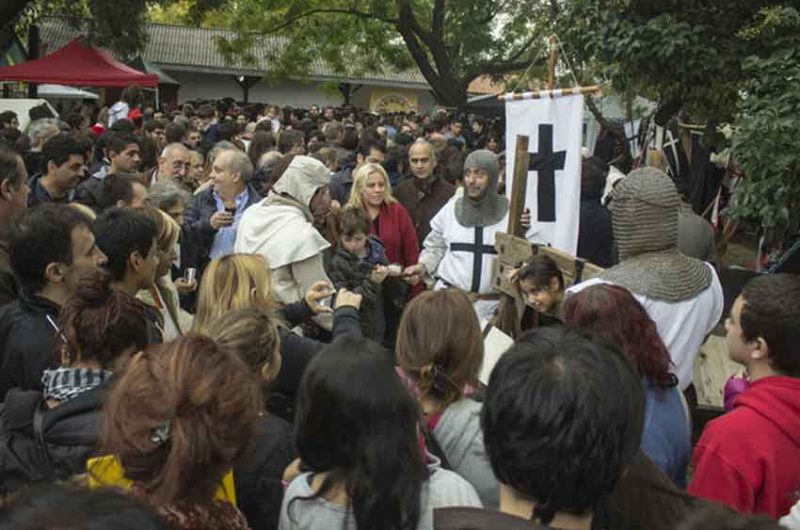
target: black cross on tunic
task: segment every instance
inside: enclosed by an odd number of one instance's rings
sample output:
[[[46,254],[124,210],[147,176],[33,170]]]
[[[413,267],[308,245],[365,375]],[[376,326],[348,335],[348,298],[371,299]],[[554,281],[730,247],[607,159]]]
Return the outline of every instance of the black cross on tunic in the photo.
[[[469,252],[474,254],[472,281],[470,292],[479,293],[482,279],[483,256],[486,254],[496,255],[497,253],[493,246],[483,244],[483,237],[484,227],[475,227],[475,237],[474,244],[464,243],[451,243],[450,250],[454,252]]]
[[[531,153],[529,171],[536,171],[538,175],[537,198],[538,222],[552,222],[556,221],[555,186],[555,170],[564,170],[566,158],[566,151],[553,152],[553,124],[540,124],[538,135],[538,153]]]

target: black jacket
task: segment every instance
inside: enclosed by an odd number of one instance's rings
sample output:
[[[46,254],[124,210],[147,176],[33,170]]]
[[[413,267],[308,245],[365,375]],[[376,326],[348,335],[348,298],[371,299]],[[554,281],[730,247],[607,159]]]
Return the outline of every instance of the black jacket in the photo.
[[[577,249],[577,256],[585,259],[601,267],[606,268],[612,266],[612,250],[613,238],[611,216],[609,211],[600,203],[599,198],[581,198],[580,211],[579,233]]]
[[[349,200],[353,184],[353,179],[354,165],[346,165],[332,177],[329,186],[330,195],[332,199],[338,201],[342,206],[346,205]]]
[[[277,415],[290,422],[294,421],[294,405],[300,382],[305,369],[311,360],[326,344],[294,333],[283,328],[281,344],[282,365],[278,376],[268,387],[267,409],[272,413]],[[334,314],[333,327],[333,338],[349,334],[360,337],[361,329],[358,310],[350,307],[344,307],[336,310]],[[310,309],[302,301],[285,307],[282,311],[283,318],[291,328],[301,323],[313,315]]]
[[[285,469],[296,457],[296,450],[294,446],[292,428],[288,422],[272,414],[268,414],[263,419],[261,431],[234,466],[234,478],[237,501],[237,505],[245,516],[252,530],[272,530],[278,528],[280,511],[283,495],[282,475]]]
[[[524,519],[495,510],[470,507],[435,508],[433,515],[433,530],[545,530],[551,527],[543,526],[529,520]]]
[[[370,277],[377,264],[388,265],[382,243],[377,238],[370,236],[368,240],[371,249],[377,248],[382,256],[378,257],[374,265],[371,259],[362,260],[354,254],[344,249],[341,245],[337,246],[326,268],[327,274],[337,290],[343,288],[360,293],[363,297],[360,314],[360,320],[364,336],[377,342],[382,343],[385,329],[385,316],[383,298],[384,294],[382,284],[373,282]]]
[[[16,301],[0,308],[0,401],[4,398],[7,392],[12,388],[18,387],[24,390],[41,390],[41,377],[44,369],[56,366],[58,360],[55,339],[57,333],[55,327],[48,321],[48,317],[56,324],[60,307],[47,299],[37,296],[29,297],[24,295]]]
[[[75,193],[74,189],[69,191],[65,197],[56,199],[52,197],[45,187],[42,185],[41,181],[44,175],[40,173],[29,178],[28,183],[30,190],[27,202],[28,208],[32,208],[40,204],[52,202],[65,204],[72,201]]]
[[[94,176],[90,176],[79,184],[76,188],[74,199],[77,202],[91,208],[95,213],[100,214],[104,208],[108,206],[104,183],[105,181]]]
[[[74,475],[84,473],[86,461],[94,452],[99,437],[101,408],[103,389],[97,388],[86,392],[51,409],[47,409],[40,392],[15,389],[9,392],[4,404],[0,406],[0,494],[10,493],[29,483],[54,480],[64,480]]]
[[[194,196],[185,213],[184,232],[189,234],[188,238],[195,247],[184,263],[184,255],[181,256],[182,266],[189,266],[197,268],[198,281],[209,259],[209,255],[217,230],[211,226],[210,219],[217,210],[213,187],[212,186]],[[263,199],[252,186],[248,185],[248,200],[246,208]]]
[[[7,238],[3,235],[4,229],[0,227],[0,307],[12,302],[18,298],[19,291],[19,287],[10,265],[10,255]]]

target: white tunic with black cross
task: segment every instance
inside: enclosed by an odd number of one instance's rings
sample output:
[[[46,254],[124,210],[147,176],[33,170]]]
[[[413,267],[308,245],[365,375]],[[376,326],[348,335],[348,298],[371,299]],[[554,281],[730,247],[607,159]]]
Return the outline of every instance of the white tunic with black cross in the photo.
[[[481,294],[492,294],[492,266],[496,256],[495,246],[495,233],[507,231],[508,221],[508,213],[496,224],[480,227],[465,227],[457,222],[455,214],[456,198],[447,202],[431,221],[431,232],[425,239],[419,261],[425,265],[428,271],[436,280],[434,290],[454,287],[464,291]],[[478,318],[489,320],[497,307],[498,301],[490,300],[478,300],[474,305]]]

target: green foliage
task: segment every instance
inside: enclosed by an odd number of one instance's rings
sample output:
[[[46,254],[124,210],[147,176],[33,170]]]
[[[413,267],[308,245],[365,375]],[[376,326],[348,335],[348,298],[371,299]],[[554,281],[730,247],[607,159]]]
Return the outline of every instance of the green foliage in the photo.
[[[658,101],[670,116],[681,110],[693,120],[726,121],[734,116],[740,87],[746,76],[742,69],[742,59],[761,50],[762,43],[741,38],[741,32],[751,26],[760,9],[775,2],[774,0],[605,0],[576,0],[563,3],[564,11],[558,22],[559,36],[583,63],[599,63],[601,75],[612,82],[614,89],[622,93],[635,93]]]
[[[145,26],[148,7],[167,5],[176,0],[33,0],[26,2],[20,2],[15,10],[6,15],[15,22],[15,30],[21,35],[42,16],[65,16],[70,22],[85,31],[89,42],[112,50],[123,59],[134,57],[143,50],[147,40]]]
[[[737,193],[737,203],[732,210],[733,215],[758,221],[773,234],[783,235],[796,233],[800,224],[800,136],[797,132],[797,118],[800,114],[800,15],[796,9],[787,7],[774,7],[762,11],[754,25],[742,32],[742,36],[758,43],[767,53],[747,57],[742,64],[743,73],[749,80],[743,86],[744,92],[734,124],[733,150],[746,176]]]
[[[460,0],[456,1],[434,0],[228,0],[224,3],[225,25],[238,31],[238,36],[230,42],[219,42],[222,52],[246,57],[262,35],[283,38],[283,44],[267,51],[271,77],[300,76],[308,73],[315,61],[323,61],[340,75],[361,75],[390,69],[401,70],[417,66],[431,86],[438,99],[446,105],[458,106],[466,103],[468,82],[481,75],[500,76],[508,72],[525,69],[540,47],[547,43],[544,37],[549,21],[546,0]]]

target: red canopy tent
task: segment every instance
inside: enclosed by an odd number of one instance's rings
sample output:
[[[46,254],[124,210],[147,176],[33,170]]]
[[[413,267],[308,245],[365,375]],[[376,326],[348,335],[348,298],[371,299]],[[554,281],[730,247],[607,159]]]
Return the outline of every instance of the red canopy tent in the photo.
[[[0,67],[0,81],[18,81],[32,83],[44,83],[79,86],[116,87],[125,87],[129,85],[137,85],[154,88],[158,85],[158,76],[144,73],[134,69],[116,60],[107,53],[93,46],[85,44],[80,37],[60,49],[39,59],[25,62],[12,66]]]

